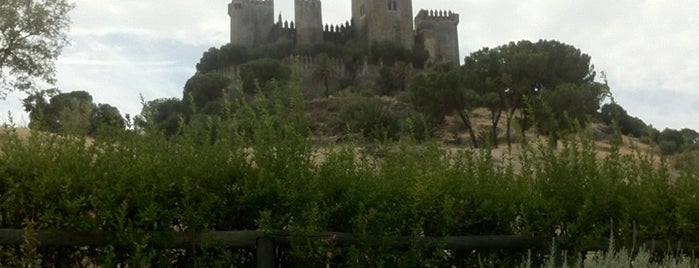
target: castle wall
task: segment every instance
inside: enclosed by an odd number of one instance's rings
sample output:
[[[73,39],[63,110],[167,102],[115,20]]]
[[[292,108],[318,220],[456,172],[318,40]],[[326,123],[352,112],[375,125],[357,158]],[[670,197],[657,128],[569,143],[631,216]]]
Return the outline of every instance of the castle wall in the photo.
[[[323,41],[328,42],[334,43],[343,44],[353,39],[354,37],[353,29],[352,25],[348,22],[344,24],[336,25],[328,25],[326,24],[323,30]]]
[[[295,0],[295,19],[297,32],[296,35],[296,40],[297,44],[315,44],[323,41],[323,28],[321,3],[320,0]]]
[[[249,47],[255,47],[267,43],[270,38],[270,33],[274,25],[274,0],[233,0],[228,6],[228,12],[231,19],[231,43],[245,45]]]
[[[352,0],[352,17],[355,27],[355,35],[366,48],[370,47],[373,42],[388,41],[396,42],[411,50],[414,45],[414,34],[412,12],[412,0]]]
[[[460,64],[458,36],[458,31],[457,27],[459,22],[459,15],[450,11],[421,10],[415,18],[416,34],[416,42],[418,42],[427,50],[430,55],[427,64],[432,65],[441,62],[448,61]]]
[[[296,70],[302,79],[303,90],[304,96],[308,98],[313,98],[323,96],[325,92],[324,81],[319,81],[314,78],[313,74],[317,66],[316,60],[312,57],[306,56],[295,58],[292,57],[282,60],[283,63],[288,65]],[[342,60],[335,58],[330,58],[330,66],[334,75],[328,79],[329,89],[332,91],[338,90],[340,83],[340,79],[348,75],[348,73]],[[230,87],[232,96],[233,95],[237,94],[237,90],[240,67],[235,65],[233,65],[215,71],[217,74],[225,76],[232,80]]]

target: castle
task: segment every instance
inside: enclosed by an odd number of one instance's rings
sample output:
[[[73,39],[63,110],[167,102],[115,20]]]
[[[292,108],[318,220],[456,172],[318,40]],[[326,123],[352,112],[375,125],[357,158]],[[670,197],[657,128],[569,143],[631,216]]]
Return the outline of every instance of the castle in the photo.
[[[298,44],[310,45],[325,42],[341,43],[350,40],[357,40],[363,48],[368,49],[373,43],[387,41],[399,44],[408,49],[418,46],[424,48],[429,54],[428,65],[446,61],[460,63],[459,56],[457,26],[459,22],[459,15],[449,11],[420,10],[415,18],[413,18],[412,0],[352,0],[352,18],[344,25],[323,25],[321,6],[321,0],[295,0],[295,22],[282,22],[281,14],[276,22],[274,16],[274,0],[233,0],[228,6],[228,13],[231,18],[231,43],[254,47],[271,43],[281,38],[287,38]]]

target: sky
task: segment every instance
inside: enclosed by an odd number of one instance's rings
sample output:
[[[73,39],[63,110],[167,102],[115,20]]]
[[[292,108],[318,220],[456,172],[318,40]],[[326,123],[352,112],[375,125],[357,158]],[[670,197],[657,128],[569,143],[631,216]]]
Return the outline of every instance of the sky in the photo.
[[[459,35],[461,58],[484,47],[495,47],[511,41],[553,39],[575,46],[591,57],[596,70],[605,72],[615,100],[631,114],[658,128],[690,128],[699,130],[699,17],[699,0],[617,0],[613,1],[599,0],[573,1],[569,0],[413,0],[413,10],[415,14],[421,9],[450,10],[460,14]],[[122,114],[140,114],[142,99],[181,97],[184,84],[194,73],[196,64],[208,47],[219,47],[228,42],[230,25],[227,10],[228,0],[189,1],[185,0],[74,0],[78,7],[71,13],[72,23],[69,35],[72,45],[65,48],[57,63],[57,87],[64,92],[83,90],[90,92],[96,103],[107,103],[117,107]],[[324,0],[323,5],[324,23],[342,24],[351,17],[350,0]],[[20,99],[26,95],[15,93],[0,101],[0,120],[7,122],[9,110],[16,125],[28,124],[28,115],[22,111]],[[276,0],[276,14],[282,13],[285,20],[293,20],[293,0]]]

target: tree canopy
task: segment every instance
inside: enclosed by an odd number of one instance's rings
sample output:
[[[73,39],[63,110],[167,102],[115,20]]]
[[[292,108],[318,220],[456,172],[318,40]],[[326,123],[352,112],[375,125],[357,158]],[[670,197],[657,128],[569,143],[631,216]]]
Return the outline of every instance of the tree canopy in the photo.
[[[61,93],[57,90],[53,89],[51,90],[44,90],[31,94],[23,100],[25,111],[30,112],[30,121],[29,126],[31,129],[56,133],[76,135],[88,135],[93,136],[113,133],[124,130],[125,126],[125,122],[117,108],[107,104],[94,104],[93,98],[88,92],[82,91],[74,91],[66,93]]]
[[[240,76],[242,80],[243,88],[246,93],[251,94],[256,93],[257,85],[264,87],[267,82],[274,80],[278,82],[286,81],[290,78],[291,72],[290,68],[279,61],[279,60],[266,58],[254,60],[240,66]]]
[[[49,84],[55,84],[55,61],[62,51],[63,47],[69,44],[67,34],[70,23],[69,13],[75,6],[67,0],[3,0],[0,4],[0,93],[5,94],[11,91],[26,91],[36,88],[35,78]]]
[[[590,63],[591,57],[572,46],[556,41],[541,40],[535,43],[528,41],[513,42],[493,48],[484,48],[469,55],[461,68],[438,66],[426,76],[417,77],[412,88],[414,103],[420,107],[425,107],[432,117],[446,116],[455,110],[471,133],[473,144],[477,145],[473,129],[469,124],[468,112],[477,107],[484,107],[490,109],[492,126],[490,132],[492,145],[497,146],[497,134],[500,117],[504,113],[506,118],[508,145],[511,140],[511,123],[518,115],[520,124],[525,130],[530,124],[535,124],[541,133],[550,134],[555,138],[559,132],[572,128],[575,120],[584,125],[584,116],[594,115],[599,108],[600,102],[608,90],[607,85],[594,81],[596,73]],[[538,121],[530,121],[532,114]]]
[[[197,73],[187,81],[184,87],[183,98],[184,103],[188,105],[192,104],[195,106],[189,109],[199,110],[205,107],[208,103],[217,101],[226,95],[226,90],[231,82],[231,80],[225,76],[214,73]]]

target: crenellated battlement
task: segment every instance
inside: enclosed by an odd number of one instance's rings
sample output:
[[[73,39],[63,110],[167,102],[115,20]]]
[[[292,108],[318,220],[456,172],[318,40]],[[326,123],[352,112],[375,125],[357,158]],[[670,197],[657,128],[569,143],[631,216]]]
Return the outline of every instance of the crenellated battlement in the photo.
[[[417,21],[448,21],[458,23],[459,21],[459,14],[453,12],[448,10],[427,10],[423,9],[418,12],[418,14],[415,19]]]

